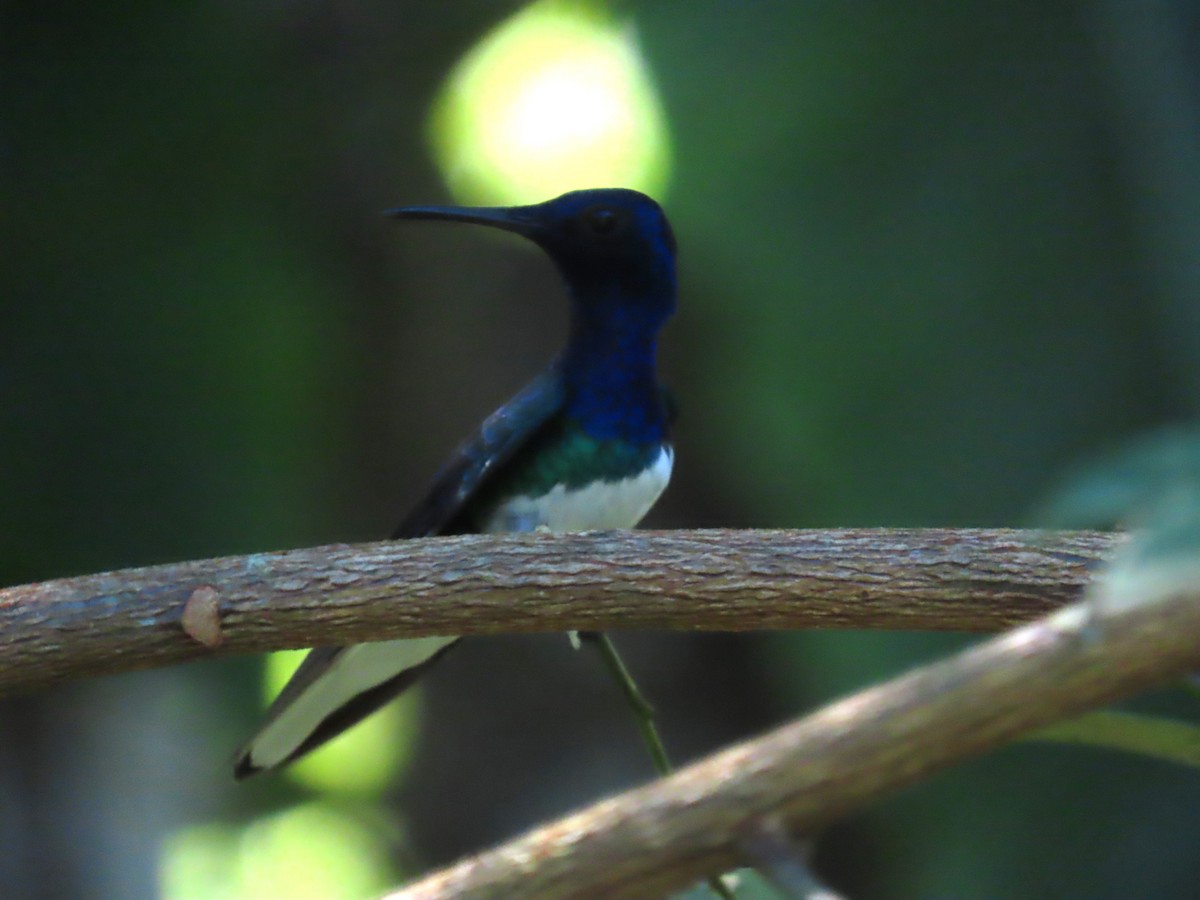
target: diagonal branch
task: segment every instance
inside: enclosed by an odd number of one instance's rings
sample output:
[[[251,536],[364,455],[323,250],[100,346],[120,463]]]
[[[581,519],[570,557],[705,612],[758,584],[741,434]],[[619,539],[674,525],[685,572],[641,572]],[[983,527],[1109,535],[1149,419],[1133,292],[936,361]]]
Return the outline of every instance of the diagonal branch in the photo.
[[[602,802],[429,877],[390,896],[387,900],[437,900],[523,897],[582,898],[658,897],[711,873],[754,860],[746,845],[763,826],[807,836],[835,819],[963,759],[997,747],[1035,728],[1122,698],[1200,667],[1200,589],[1133,603],[1084,602],[834,704],[756,740],[727,749],[668,778]]]
[[[587,534],[470,536],[322,547],[189,562],[75,577],[0,590],[0,692],[34,689],[68,679],[178,663],[204,657],[353,641],[427,635],[636,629],[743,630],[830,628],[992,631],[1046,612],[1076,598],[1092,570],[1111,554],[1121,537],[1094,532],[1044,533],[1006,530],[912,530],[600,532]]]

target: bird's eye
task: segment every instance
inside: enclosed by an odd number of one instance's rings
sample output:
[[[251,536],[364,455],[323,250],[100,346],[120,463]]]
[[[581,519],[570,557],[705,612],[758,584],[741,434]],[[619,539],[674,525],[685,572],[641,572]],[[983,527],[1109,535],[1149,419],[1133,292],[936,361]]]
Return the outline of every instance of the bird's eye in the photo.
[[[596,207],[586,211],[583,217],[586,226],[592,233],[600,235],[608,235],[616,231],[620,221],[617,212],[608,207]]]

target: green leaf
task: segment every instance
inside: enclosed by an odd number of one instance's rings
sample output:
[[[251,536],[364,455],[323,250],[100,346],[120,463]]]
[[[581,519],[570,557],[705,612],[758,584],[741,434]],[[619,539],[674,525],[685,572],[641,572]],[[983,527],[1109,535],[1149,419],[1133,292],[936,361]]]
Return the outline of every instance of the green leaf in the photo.
[[[1081,744],[1131,753],[1169,762],[1200,768],[1200,726],[1183,721],[1110,710],[1089,713],[1075,719],[1059,723],[1032,734],[1028,739],[1061,743]]]
[[[1195,507],[1200,488],[1200,430],[1192,427],[1174,427],[1150,433],[1129,442],[1117,449],[1077,468],[1037,514],[1037,523],[1049,526],[1072,527],[1123,524],[1153,525],[1155,520],[1183,506]]]

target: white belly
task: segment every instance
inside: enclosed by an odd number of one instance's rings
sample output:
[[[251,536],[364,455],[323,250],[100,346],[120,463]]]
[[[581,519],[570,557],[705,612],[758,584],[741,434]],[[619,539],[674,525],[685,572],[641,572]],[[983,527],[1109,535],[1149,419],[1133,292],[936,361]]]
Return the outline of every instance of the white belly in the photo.
[[[540,526],[558,532],[632,528],[637,525],[653,505],[668,484],[672,468],[673,450],[665,446],[656,461],[637,476],[616,481],[600,482],[574,489],[559,486],[536,498],[516,497],[499,504],[483,523],[483,532],[533,531]]]

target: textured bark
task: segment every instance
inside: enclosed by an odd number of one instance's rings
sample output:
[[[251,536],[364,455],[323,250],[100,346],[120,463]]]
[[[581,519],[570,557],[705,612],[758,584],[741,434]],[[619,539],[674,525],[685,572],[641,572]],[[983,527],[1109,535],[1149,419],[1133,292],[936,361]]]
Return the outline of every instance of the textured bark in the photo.
[[[999,746],[1031,730],[1151,687],[1200,667],[1200,594],[1190,594],[1152,598],[1147,602],[1082,602],[947,659],[840,701],[754,741],[727,749],[666,779],[612,798],[434,875],[390,896],[388,900],[448,900],[452,898],[658,898],[707,874],[754,861],[753,836],[764,827],[808,836],[834,819],[965,758]]]
[[[69,679],[240,653],[404,636],[635,629],[742,631],[817,628],[993,631],[1051,610],[1075,599],[1094,568],[1108,557],[1121,538],[1111,534],[932,529],[915,530],[599,532],[590,534],[470,536],[321,547],[173,564],[62,579],[0,590],[0,691],[28,690]]]

